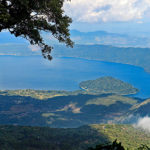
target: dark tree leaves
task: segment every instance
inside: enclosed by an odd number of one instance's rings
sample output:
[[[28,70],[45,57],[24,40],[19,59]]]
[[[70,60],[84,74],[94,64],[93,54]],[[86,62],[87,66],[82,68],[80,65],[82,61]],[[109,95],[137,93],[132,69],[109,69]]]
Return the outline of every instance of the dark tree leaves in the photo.
[[[118,143],[116,139],[112,144],[102,145],[97,145],[96,148],[90,148],[87,150],[125,150],[124,147],[120,144],[122,143]]]
[[[71,41],[68,27],[72,21],[68,16],[64,15],[64,11],[62,7],[63,7],[64,0],[0,0],[0,32],[5,29],[9,30],[12,35],[13,33],[16,37],[20,36],[27,39],[32,44],[38,44],[42,49],[42,53],[44,57],[44,58],[53,59],[50,55],[52,48],[44,43],[43,39],[40,34],[41,31],[50,32],[59,42],[63,42],[64,43],[68,46],[73,46],[73,42]]]

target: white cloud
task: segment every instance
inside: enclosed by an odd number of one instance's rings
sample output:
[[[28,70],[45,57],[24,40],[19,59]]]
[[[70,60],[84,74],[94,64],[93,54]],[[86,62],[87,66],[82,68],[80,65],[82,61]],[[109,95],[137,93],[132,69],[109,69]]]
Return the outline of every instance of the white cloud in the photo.
[[[31,50],[31,51],[35,52],[41,50],[39,46],[37,45],[30,45],[28,46]]]
[[[71,0],[71,3],[70,1],[66,1],[64,5],[65,12],[71,17],[72,17],[74,21],[81,22],[106,22],[123,21],[127,21],[139,19],[140,20],[144,16],[145,12],[150,11],[150,0],[93,0]]]
[[[147,117],[141,118],[139,119],[137,123],[137,124],[134,125],[135,127],[143,129],[150,132],[150,117],[146,116]]]

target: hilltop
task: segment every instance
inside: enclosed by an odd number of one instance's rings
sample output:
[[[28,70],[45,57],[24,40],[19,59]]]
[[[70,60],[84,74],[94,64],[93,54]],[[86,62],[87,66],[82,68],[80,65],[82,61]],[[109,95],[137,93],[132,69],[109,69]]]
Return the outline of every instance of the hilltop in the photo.
[[[116,79],[112,77],[102,77],[95,80],[92,80],[84,81],[79,84],[80,88],[81,88],[86,91],[90,93],[110,93],[122,95],[136,94],[138,91],[139,90],[135,88],[131,85],[120,80]]]

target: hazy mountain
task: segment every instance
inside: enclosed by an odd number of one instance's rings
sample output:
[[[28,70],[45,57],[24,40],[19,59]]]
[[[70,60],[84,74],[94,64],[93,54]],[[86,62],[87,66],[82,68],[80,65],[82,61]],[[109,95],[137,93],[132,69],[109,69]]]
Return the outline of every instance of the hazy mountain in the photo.
[[[76,30],[71,30],[71,37],[73,41],[75,41],[76,44],[80,44],[91,45],[95,44],[110,45],[114,46],[131,47],[150,47],[149,40],[149,38],[147,37],[133,36],[125,34],[114,33],[110,33],[105,31],[85,32],[81,32]]]
[[[131,107],[127,113],[121,117],[122,118],[118,120],[124,123],[134,123],[138,121],[140,119],[145,117],[150,116],[150,99],[148,99]],[[145,124],[147,124],[146,121]]]
[[[149,116],[150,118],[150,99],[147,99],[141,102],[139,102],[131,107],[126,113],[121,116],[117,118],[116,118],[114,122],[117,123],[133,124],[138,124],[138,123],[141,119],[142,121],[143,119],[142,124],[140,124],[141,127],[146,129],[148,130],[150,129],[149,126],[146,125],[150,123],[148,123],[150,119]]]
[[[128,47],[150,47],[150,43],[149,42],[150,38],[145,36],[133,36],[125,34],[113,33],[108,32],[104,31],[85,32],[81,32],[77,30],[72,30],[70,31],[71,37],[71,39],[77,44],[91,45],[96,44],[117,46]],[[18,43],[26,43],[27,45],[30,43],[21,37],[17,38],[13,35],[12,35],[8,32],[1,32],[0,35],[0,44],[4,44],[13,43],[17,44]],[[46,43],[51,44],[49,45],[60,44],[52,35],[44,32],[43,31],[42,35]]]

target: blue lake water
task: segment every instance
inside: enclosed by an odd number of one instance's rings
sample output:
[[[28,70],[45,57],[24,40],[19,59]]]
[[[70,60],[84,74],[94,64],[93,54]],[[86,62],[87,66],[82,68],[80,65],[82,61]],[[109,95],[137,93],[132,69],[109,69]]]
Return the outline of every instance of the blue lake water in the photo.
[[[134,96],[142,98],[146,98],[150,97],[150,74],[144,71],[144,69],[139,67],[135,67],[135,66],[116,63],[103,62],[99,61],[89,60],[77,58],[55,58],[50,62],[44,59],[40,56],[32,56],[28,57],[16,56],[0,56],[0,90],[11,89],[30,89],[53,90],[68,90],[70,91],[79,89],[78,84],[82,81],[91,79],[95,79],[102,76],[111,76],[119,79],[129,83],[140,90],[140,92]]]

